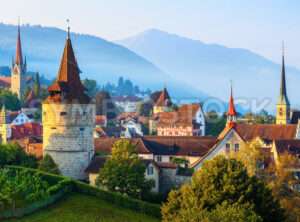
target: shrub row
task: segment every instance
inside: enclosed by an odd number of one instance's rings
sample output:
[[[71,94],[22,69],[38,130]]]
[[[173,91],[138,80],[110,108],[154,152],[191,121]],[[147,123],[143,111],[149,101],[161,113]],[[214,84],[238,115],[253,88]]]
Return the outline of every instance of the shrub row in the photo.
[[[95,187],[79,181],[73,180],[73,185],[74,191],[81,192],[89,195],[96,196],[103,200],[113,203],[119,206],[127,208],[155,217],[160,218],[161,216],[161,212],[160,208],[161,206],[157,204],[153,204],[143,201],[126,196],[125,196],[121,194],[108,191]]]
[[[23,167],[19,166],[4,166],[7,168],[13,170],[26,170],[32,174],[39,173],[43,179],[49,183],[52,187],[49,189],[51,195],[62,189],[66,189],[66,192],[74,191],[98,197],[103,200],[113,203],[119,206],[127,208],[155,217],[160,218],[161,216],[161,206],[157,204],[153,204],[116,193],[104,190],[79,181],[62,176],[52,174],[37,170]]]

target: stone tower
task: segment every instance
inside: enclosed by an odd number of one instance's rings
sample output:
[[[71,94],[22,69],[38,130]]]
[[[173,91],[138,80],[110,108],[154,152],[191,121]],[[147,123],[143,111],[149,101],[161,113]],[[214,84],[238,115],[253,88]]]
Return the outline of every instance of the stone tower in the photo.
[[[229,106],[228,110],[226,114],[227,118],[227,124],[226,126],[230,128],[236,128],[236,117],[238,113],[237,113],[235,109],[234,104],[232,93],[232,84],[231,87],[231,94]]]
[[[287,96],[286,88],[285,73],[284,54],[282,56],[282,63],[281,82],[280,95],[276,105],[276,124],[289,124],[290,122],[290,103]]]
[[[20,23],[18,26],[18,33],[17,44],[15,61],[12,60],[11,77],[11,91],[18,94],[19,99],[23,98],[22,97],[22,95],[27,85],[26,74],[26,60],[25,58],[25,63],[23,63],[22,52],[21,46],[20,29]]]
[[[162,91],[160,96],[153,108],[153,112],[154,114],[158,113],[167,112],[169,111],[172,104],[172,102],[167,90],[166,91],[166,87],[164,87],[163,91]]]
[[[93,135],[95,112],[95,105],[89,97],[85,94],[86,88],[81,84],[77,62],[74,55],[70,37],[68,31],[68,36],[66,42],[56,81],[50,85],[47,89],[50,95],[42,104],[43,139],[43,147],[44,155],[49,154],[58,165],[62,175],[79,180],[87,180],[88,176],[84,171],[91,161],[94,155],[94,140]]]
[[[11,124],[10,120],[9,115],[6,109],[5,104],[4,104],[0,113],[0,126],[1,142],[3,143],[7,143],[7,142],[11,137]]]

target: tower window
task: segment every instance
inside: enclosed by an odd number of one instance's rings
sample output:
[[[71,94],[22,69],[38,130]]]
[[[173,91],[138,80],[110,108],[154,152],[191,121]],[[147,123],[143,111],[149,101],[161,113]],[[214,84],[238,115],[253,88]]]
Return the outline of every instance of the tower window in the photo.
[[[60,115],[62,116],[66,115],[66,112],[61,112]]]

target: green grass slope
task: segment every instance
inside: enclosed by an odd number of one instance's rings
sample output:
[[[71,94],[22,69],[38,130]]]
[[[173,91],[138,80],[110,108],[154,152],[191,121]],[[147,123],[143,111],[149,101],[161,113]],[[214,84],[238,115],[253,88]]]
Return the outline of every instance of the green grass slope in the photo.
[[[41,221],[46,222],[72,222],[70,221],[94,222],[98,221],[105,222],[122,222],[131,221],[135,222],[152,221],[160,221],[156,218],[153,218],[149,216],[127,209],[120,207],[108,202],[102,200],[96,197],[91,196],[84,194],[74,192],[69,194],[64,197],[59,201],[46,208],[36,212],[34,214],[20,218],[8,220],[5,221],[13,222],[13,221],[17,222],[21,221],[28,222],[26,221],[35,222]]]

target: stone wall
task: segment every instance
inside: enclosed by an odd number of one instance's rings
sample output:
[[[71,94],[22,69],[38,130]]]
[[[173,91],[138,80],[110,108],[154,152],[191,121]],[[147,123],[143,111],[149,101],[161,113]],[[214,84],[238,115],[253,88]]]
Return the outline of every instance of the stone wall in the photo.
[[[175,168],[161,168],[160,177],[160,192],[163,193],[167,192],[173,187],[180,188],[185,182],[189,182],[189,184],[191,180],[191,176],[178,175],[178,170]]]
[[[88,180],[88,175],[84,171],[89,164],[94,155],[94,140],[93,136],[95,109],[95,104],[43,104],[42,109],[43,133],[43,143],[44,155],[49,154],[58,165],[62,175],[80,180]]]

